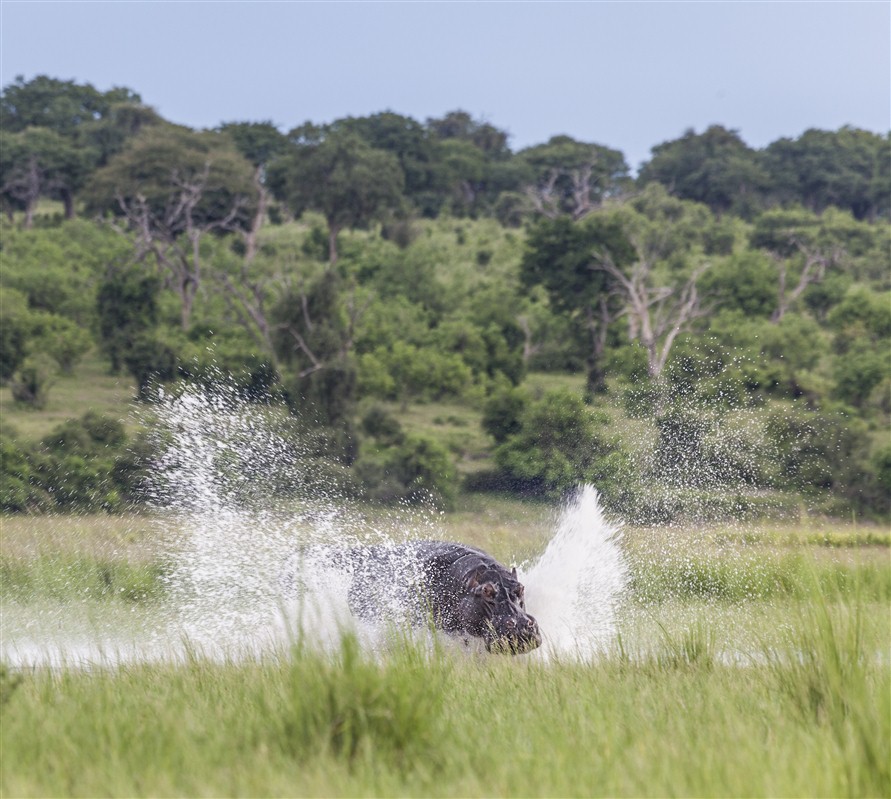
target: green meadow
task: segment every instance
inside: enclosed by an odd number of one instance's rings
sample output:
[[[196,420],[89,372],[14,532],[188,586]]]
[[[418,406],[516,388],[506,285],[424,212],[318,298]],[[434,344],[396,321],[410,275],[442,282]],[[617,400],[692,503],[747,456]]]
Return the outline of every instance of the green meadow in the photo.
[[[196,650],[179,662],[126,662],[114,667],[2,668],[2,796],[888,796],[891,791],[891,662],[889,533],[876,527],[811,523],[697,530],[628,529],[623,543],[631,566],[631,586],[618,615],[618,633],[607,651],[590,659],[481,656],[444,645],[430,649],[395,631],[382,651],[368,652],[348,633],[331,652],[311,646],[311,632],[264,656],[209,659]],[[8,517],[3,522],[2,596],[5,615],[50,607],[99,617],[145,619],[164,604],[164,548],[147,517]],[[540,551],[546,536],[547,508],[502,500],[443,517],[447,534],[486,546],[498,555]],[[518,519],[513,542],[500,535],[499,520]]]

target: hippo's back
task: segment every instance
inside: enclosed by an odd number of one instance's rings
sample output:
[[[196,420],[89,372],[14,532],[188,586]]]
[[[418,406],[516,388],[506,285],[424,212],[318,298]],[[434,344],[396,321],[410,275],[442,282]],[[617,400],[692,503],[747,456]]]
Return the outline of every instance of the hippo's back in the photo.
[[[422,622],[432,611],[435,617],[450,609],[458,601],[459,585],[463,574],[481,565],[497,565],[493,558],[480,550],[465,545],[435,540],[420,540],[388,545],[374,545],[352,549],[345,556],[352,579],[349,595],[350,608],[360,617],[367,619],[406,619],[415,623]]]

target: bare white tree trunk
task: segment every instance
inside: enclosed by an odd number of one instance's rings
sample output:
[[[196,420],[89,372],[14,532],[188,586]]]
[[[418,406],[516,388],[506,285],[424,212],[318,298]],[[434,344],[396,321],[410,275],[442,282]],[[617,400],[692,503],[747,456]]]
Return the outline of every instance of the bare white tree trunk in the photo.
[[[578,221],[599,207],[600,203],[592,200],[592,178],[595,159],[574,169],[550,168],[543,180],[536,185],[527,186],[524,191],[530,199],[534,209],[545,217],[553,219],[565,212],[560,203],[563,197],[557,189],[557,182],[562,177],[568,178],[570,186],[569,193],[572,199],[568,212],[574,221]]]
[[[528,363],[530,359],[541,351],[541,344],[535,343],[530,321],[527,315],[521,315],[517,317],[517,323],[524,335],[523,348],[523,362]]]
[[[841,250],[837,247],[827,251],[816,248],[810,247],[797,240],[792,240],[804,257],[804,265],[797,284],[791,291],[787,293],[787,260],[780,257],[776,254],[772,253],[778,267],[779,273],[778,304],[771,317],[771,322],[776,324],[782,319],[791,306],[810,285],[822,282],[828,268],[839,261],[841,257]]]
[[[653,264],[644,258],[639,258],[627,273],[618,268],[609,255],[599,254],[592,268],[606,272],[615,280],[617,292],[624,298],[625,308],[619,313],[629,316],[629,340],[638,340],[647,352],[649,376],[659,378],[665,366],[672,346],[678,335],[689,328],[691,322],[707,313],[701,304],[696,282],[708,266],[704,264],[693,271],[682,286],[651,286]]]
[[[225,215],[210,222],[198,222],[194,215],[206,187],[211,165],[207,163],[200,174],[188,180],[173,175],[172,183],[177,190],[160,219],[156,218],[146,198],[138,194],[131,199],[118,194],[117,201],[130,226],[137,233],[137,257],[141,258],[150,253],[154,256],[166,285],[179,295],[181,306],[181,324],[184,331],[189,328],[195,299],[202,284],[202,261],[199,247],[204,236],[215,231],[237,230],[237,219],[246,201],[238,195]]]
[[[269,200],[269,195],[263,183],[263,166],[258,166],[254,174],[254,183],[257,194],[257,208],[250,229],[244,234],[246,250],[245,257],[246,262],[250,263],[256,255],[258,236],[264,222]]]

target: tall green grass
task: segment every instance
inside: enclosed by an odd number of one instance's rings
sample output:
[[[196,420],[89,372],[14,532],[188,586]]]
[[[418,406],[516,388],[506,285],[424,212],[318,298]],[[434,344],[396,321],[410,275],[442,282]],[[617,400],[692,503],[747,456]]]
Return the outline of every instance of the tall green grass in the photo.
[[[641,546],[632,552],[634,585],[614,650],[590,663],[470,655],[451,646],[426,648],[394,632],[382,650],[364,651],[355,637],[345,634],[335,652],[316,651],[309,635],[259,661],[254,655],[213,662],[195,651],[185,662],[131,663],[96,670],[0,668],[0,796],[670,796],[890,796],[891,792],[891,630],[887,615],[891,576],[886,554],[772,549],[680,546],[659,560]],[[131,603],[143,603],[149,615],[164,603],[164,565],[136,536],[137,558],[113,557],[123,538],[115,532],[108,547],[89,537],[89,546],[27,546],[6,529],[0,568],[0,597],[26,618],[32,602],[88,600],[91,611],[131,614]],[[503,522],[495,507],[476,528],[462,517],[462,534],[486,547],[485,535]],[[514,549],[533,539],[542,517],[535,507]]]
[[[644,604],[673,599],[709,599],[733,602],[790,598],[801,599],[811,595],[814,581],[821,595],[830,601],[855,595],[877,601],[891,601],[891,570],[886,557],[865,559],[858,562],[819,561],[798,552],[777,556],[762,552],[750,553],[744,557],[705,551],[700,555],[684,553],[659,560],[652,558],[637,561],[632,569],[631,594]]]
[[[121,600],[129,602],[145,602],[160,599],[165,593],[164,577],[168,567],[162,562],[136,563],[124,560],[84,555],[55,553],[41,555],[31,559],[0,557],[0,596],[3,600],[24,604],[47,599],[61,603],[79,600]]]
[[[744,662],[725,658],[706,608],[683,629],[666,633],[632,651],[617,645],[614,653],[589,663],[466,655],[449,647],[428,649],[397,636],[382,652],[363,651],[354,637],[344,636],[337,651],[323,655],[299,640],[291,649],[265,661],[212,662],[197,656],[182,664],[133,664],[103,671],[45,670],[2,675],[2,796],[373,796],[386,795],[463,796],[888,796],[891,791],[891,662],[862,631],[863,606],[856,595],[829,606],[816,583],[800,603],[790,603],[781,645],[772,639]]]
[[[841,760],[849,793],[853,795],[887,795],[891,781],[891,763],[887,743],[891,737],[891,697],[889,652],[887,638],[878,652],[865,632],[864,604],[859,601],[860,585],[855,585],[855,597],[840,608],[830,606],[820,583],[813,579],[809,602],[798,604],[795,621],[786,629],[785,646],[780,649],[770,647],[765,649],[768,671],[777,694],[789,703],[802,724],[822,727],[831,734],[836,750],[844,755]],[[885,793],[876,792],[882,786]]]

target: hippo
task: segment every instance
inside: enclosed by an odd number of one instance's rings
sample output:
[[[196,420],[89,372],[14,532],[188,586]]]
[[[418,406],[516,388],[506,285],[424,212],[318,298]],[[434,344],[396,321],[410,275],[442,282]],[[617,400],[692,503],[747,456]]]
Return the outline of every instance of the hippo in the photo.
[[[403,617],[416,626],[427,624],[466,641],[472,638],[481,639],[489,652],[521,654],[540,647],[542,640],[537,621],[525,610],[524,587],[519,581],[516,568],[508,569],[482,550],[456,543],[423,540],[390,545],[368,546],[350,550],[346,558],[352,575],[349,597],[350,608],[357,617],[373,620]]]

